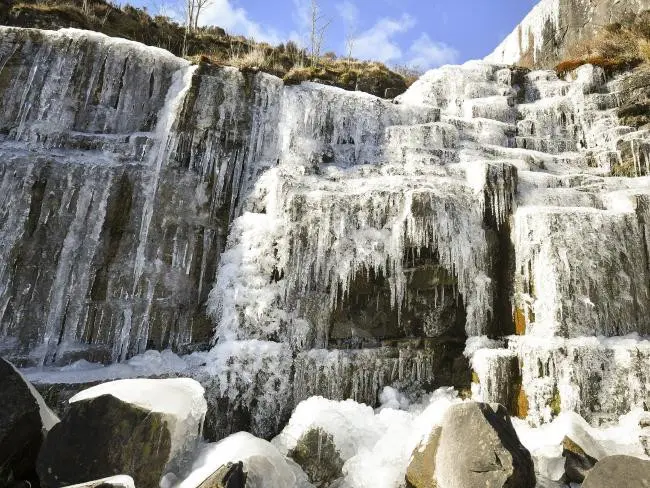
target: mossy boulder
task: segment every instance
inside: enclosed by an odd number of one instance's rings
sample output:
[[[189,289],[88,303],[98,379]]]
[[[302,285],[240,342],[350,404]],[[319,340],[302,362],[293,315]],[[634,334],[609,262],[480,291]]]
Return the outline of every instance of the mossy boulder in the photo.
[[[342,468],[344,463],[334,441],[333,436],[321,428],[313,428],[306,431],[297,442],[296,446],[288,452],[288,456],[296,462],[303,470],[307,475],[310,481],[317,486],[326,486],[331,482],[342,476]]]
[[[123,380],[102,384],[84,391],[73,397],[62,421],[49,432],[39,454],[37,468],[42,483],[49,488],[71,485],[121,474],[132,476],[138,488],[157,488],[164,473],[182,469],[188,460],[187,456],[195,447],[201,430],[206,408],[202,387],[192,379],[170,379],[165,380]]]
[[[14,367],[11,363],[0,358],[0,388],[2,403],[0,410],[0,486],[5,486],[20,482],[27,482],[33,486],[38,484],[35,466],[38,453],[42,443],[44,435],[58,420],[45,404],[42,398],[36,391]]]

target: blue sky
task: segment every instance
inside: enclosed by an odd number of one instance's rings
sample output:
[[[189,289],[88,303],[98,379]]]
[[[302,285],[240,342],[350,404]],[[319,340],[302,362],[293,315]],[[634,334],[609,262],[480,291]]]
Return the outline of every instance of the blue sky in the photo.
[[[333,51],[341,55],[346,53],[346,37],[350,36],[354,39],[353,56],[364,59],[376,59],[391,65],[411,65],[425,69],[448,63],[456,63],[483,57],[491,52],[533,7],[537,0],[319,0],[323,15],[332,21],[326,33],[322,52]],[[241,34],[275,44],[291,38],[305,45],[308,38],[309,12],[310,0],[213,0],[201,19],[201,23],[219,25],[231,33]],[[145,5],[153,12],[162,11],[173,16],[182,11],[182,4],[171,3],[178,0],[130,0],[137,5]]]

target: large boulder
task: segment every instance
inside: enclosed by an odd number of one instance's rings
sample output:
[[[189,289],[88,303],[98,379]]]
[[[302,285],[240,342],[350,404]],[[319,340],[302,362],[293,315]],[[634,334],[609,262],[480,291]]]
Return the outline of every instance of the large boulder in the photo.
[[[433,431],[428,443],[416,449],[407,472],[407,481],[416,488],[533,488],[535,484],[534,466],[530,454],[520,442],[504,407],[500,405],[472,402],[465,402],[450,406],[444,416],[438,432]],[[436,464],[432,469],[430,463]],[[433,472],[433,480],[429,477]]]
[[[178,484],[176,488],[307,488],[312,487],[305,474],[296,463],[286,458],[269,442],[245,432],[239,432],[228,437],[217,443],[207,446],[194,464],[191,474]]]
[[[12,364],[0,358],[0,393],[2,400],[2,408],[0,408],[0,487],[14,482],[27,481],[33,485],[38,483],[35,466],[37,456],[43,440],[44,434],[49,431],[59,420],[46,405],[42,398],[29,382],[14,368]]]
[[[650,488],[650,461],[644,460],[629,456],[617,455],[607,457],[599,461],[589,472],[585,478],[582,488]]]
[[[168,472],[181,472],[199,439],[207,407],[203,389],[199,383],[190,379],[178,378],[157,380],[145,379],[121,380],[102,384],[83,391],[71,398],[69,407],[61,422],[52,429],[46,439],[39,455],[37,467],[42,483],[49,488],[59,487],[120,474],[130,475],[138,488],[157,488],[161,477]]]

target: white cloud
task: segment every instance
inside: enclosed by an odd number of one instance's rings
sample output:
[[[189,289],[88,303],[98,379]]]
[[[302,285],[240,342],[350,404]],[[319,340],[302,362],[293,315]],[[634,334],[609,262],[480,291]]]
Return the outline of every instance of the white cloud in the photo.
[[[355,30],[358,23],[359,17],[359,10],[357,6],[353,3],[347,0],[336,5],[336,8],[346,27],[346,29]]]
[[[409,30],[415,26],[415,19],[408,14],[404,14],[401,18],[397,19],[385,18],[378,21],[373,27],[355,37],[353,56],[358,58],[388,62],[400,60],[403,55],[402,51],[394,38],[395,34],[403,33]]]
[[[426,33],[422,33],[420,37],[413,42],[409,49],[409,54],[408,65],[424,69],[434,68],[446,64],[451,64],[457,62],[459,55],[458,51],[450,46],[442,42],[432,41]]]
[[[234,6],[230,0],[214,0],[205,10],[201,15],[199,20],[201,25],[213,25],[221,27],[230,33],[243,35],[249,38],[253,38],[258,41],[264,41],[273,44],[277,44],[284,41],[283,37],[277,30],[260,24],[250,19],[247,12],[244,8]]]

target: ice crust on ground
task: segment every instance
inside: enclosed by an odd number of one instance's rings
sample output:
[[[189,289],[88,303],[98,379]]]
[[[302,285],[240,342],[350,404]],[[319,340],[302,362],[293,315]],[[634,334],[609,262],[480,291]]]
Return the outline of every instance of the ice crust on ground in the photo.
[[[608,427],[597,428],[589,425],[584,419],[574,412],[563,412],[551,422],[536,428],[519,419],[513,419],[513,425],[523,445],[530,451],[535,463],[536,473],[550,480],[559,481],[563,475],[565,459],[562,455],[562,441],[567,436],[578,445],[590,456],[598,460],[611,455],[627,455],[645,459],[649,459],[639,441],[640,428],[639,421],[644,412],[639,408],[621,417],[617,423]]]

